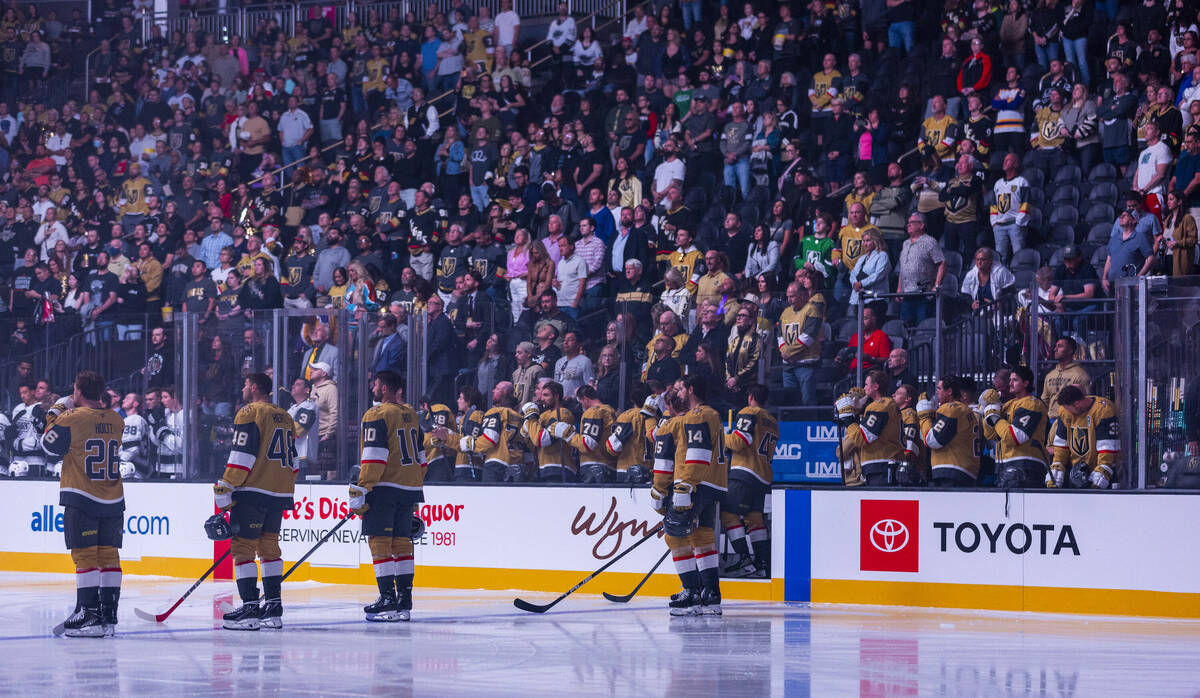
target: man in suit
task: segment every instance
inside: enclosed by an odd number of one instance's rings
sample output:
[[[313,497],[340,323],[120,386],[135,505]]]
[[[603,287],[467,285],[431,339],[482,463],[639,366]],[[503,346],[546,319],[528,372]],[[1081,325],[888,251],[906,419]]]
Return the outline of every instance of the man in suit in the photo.
[[[636,259],[642,263],[643,274],[647,276],[647,281],[652,283],[654,279],[650,278],[657,269],[654,256],[644,232],[634,224],[634,210],[627,207],[621,210],[620,219],[616,232],[608,241],[606,258],[604,270],[610,280],[618,280],[624,278],[626,261]]]
[[[407,344],[397,332],[398,323],[395,316],[389,313],[381,316],[377,323],[376,333],[377,337],[373,352],[371,372],[376,375],[385,370],[393,371],[401,375],[405,375],[406,367]]]
[[[454,368],[452,364],[452,355],[456,351],[454,326],[444,313],[444,305],[442,299],[435,292],[428,300],[426,306],[428,325],[426,336],[427,344],[427,387],[426,394],[431,397],[431,403],[451,404],[454,397]]]
[[[313,346],[305,353],[301,367],[303,373],[300,377],[313,382],[312,368],[315,363],[327,363],[331,368],[329,378],[336,382],[338,378],[339,354],[337,347],[329,343],[330,331],[328,326],[318,321],[311,331],[310,337]]]

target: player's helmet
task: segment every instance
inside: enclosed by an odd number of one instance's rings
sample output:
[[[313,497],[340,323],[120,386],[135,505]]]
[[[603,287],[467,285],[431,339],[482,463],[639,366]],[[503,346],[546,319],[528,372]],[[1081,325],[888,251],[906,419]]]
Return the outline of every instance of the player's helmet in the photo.
[[[61,460],[47,465],[48,473],[50,476],[56,479],[60,478],[63,463]]]
[[[412,542],[417,543],[425,534],[426,530],[425,521],[414,513],[409,536]]]
[[[1068,480],[1072,488],[1081,489],[1086,489],[1092,487],[1089,479],[1090,471],[1086,463],[1081,461],[1074,464],[1068,474]]]
[[[234,536],[235,532],[230,524],[222,514],[215,514],[207,519],[204,524],[204,529],[206,534],[211,540],[218,541],[228,540]]]
[[[120,477],[123,479],[133,479],[136,475],[136,469],[133,463],[126,461],[120,461],[119,466]]]
[[[11,462],[8,469],[10,477],[24,477],[28,476],[29,470],[29,465],[27,461],[18,459]]]

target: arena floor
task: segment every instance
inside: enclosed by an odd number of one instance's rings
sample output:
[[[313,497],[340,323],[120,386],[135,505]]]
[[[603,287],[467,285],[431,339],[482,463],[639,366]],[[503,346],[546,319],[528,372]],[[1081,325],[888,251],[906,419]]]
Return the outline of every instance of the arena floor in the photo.
[[[598,596],[577,594],[540,617],[513,608],[513,592],[417,590],[412,623],[373,624],[362,621],[360,606],[375,597],[370,588],[311,584],[285,585],[285,625],[283,631],[234,632],[218,629],[214,610],[234,592],[230,582],[202,586],[163,626],[135,618],[133,607],[159,612],[188,586],[184,579],[126,579],[118,637],[106,640],[53,638],[49,630],[73,608],[73,581],[68,575],[2,573],[0,579],[0,663],[5,677],[0,695],[205,695],[252,694],[323,695],[818,695],[1030,695],[1063,696],[1195,695],[1200,688],[1200,622],[745,602],[727,602],[724,617],[669,618],[661,598],[639,598],[621,607]],[[519,594],[530,601],[548,601],[551,595]],[[604,591],[602,576],[588,588]]]

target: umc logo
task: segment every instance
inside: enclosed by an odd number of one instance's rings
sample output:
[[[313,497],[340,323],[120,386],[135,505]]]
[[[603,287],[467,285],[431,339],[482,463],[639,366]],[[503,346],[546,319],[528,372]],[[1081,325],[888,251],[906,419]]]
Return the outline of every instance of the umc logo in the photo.
[[[860,500],[860,571],[917,572],[919,556],[919,502],[915,500]]]

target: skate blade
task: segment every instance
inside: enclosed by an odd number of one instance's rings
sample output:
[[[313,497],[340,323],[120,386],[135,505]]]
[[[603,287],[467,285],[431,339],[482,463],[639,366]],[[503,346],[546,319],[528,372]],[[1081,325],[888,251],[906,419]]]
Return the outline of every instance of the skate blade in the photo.
[[[260,623],[260,627],[266,629],[282,629],[282,618],[268,618],[266,619],[261,619]]]
[[[372,622],[398,622],[402,619],[399,611],[387,611],[385,612],[366,614],[366,620]]]
[[[722,615],[722,609],[720,605],[710,605],[701,607],[701,615],[719,616]]]
[[[261,622],[257,619],[252,620],[234,621],[224,621],[223,626],[224,629],[243,631],[258,631],[261,627]]]
[[[82,638],[101,638],[105,636],[106,632],[104,626],[92,626],[88,627],[75,629],[69,629],[64,631],[65,637]]]
[[[690,607],[686,608],[670,608],[670,615],[680,617],[695,616],[700,614],[700,610],[696,607]]]

